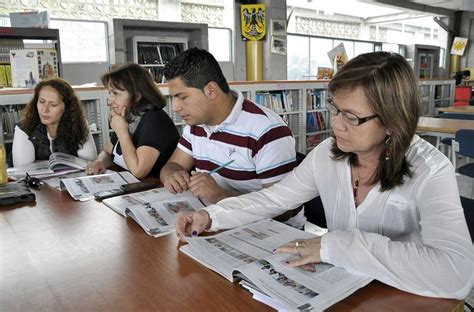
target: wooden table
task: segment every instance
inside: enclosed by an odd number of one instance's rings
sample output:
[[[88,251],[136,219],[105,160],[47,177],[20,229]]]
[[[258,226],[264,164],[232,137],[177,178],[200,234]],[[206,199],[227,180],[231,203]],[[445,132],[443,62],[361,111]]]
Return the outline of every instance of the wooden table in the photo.
[[[449,106],[451,107],[447,107],[439,108],[438,111],[443,112],[461,113],[466,114],[474,114],[474,106]]]
[[[158,238],[149,237],[134,221],[122,217],[97,201],[79,202],[73,201],[67,193],[45,187],[36,191],[37,203],[28,205],[22,204],[0,207],[0,311],[184,311],[203,310],[226,311],[271,311],[269,307],[252,299],[250,294],[237,284],[233,284],[178,251],[178,242],[174,234]],[[462,311],[462,301],[428,298],[405,293],[378,282],[373,282],[332,307],[328,311],[373,311],[377,310],[404,311],[455,311]]]
[[[418,123],[417,130],[420,134],[437,136],[438,137],[450,137],[454,138],[457,130],[462,129],[470,129],[474,130],[474,120],[465,120],[453,119],[439,118],[425,117],[421,117]]]

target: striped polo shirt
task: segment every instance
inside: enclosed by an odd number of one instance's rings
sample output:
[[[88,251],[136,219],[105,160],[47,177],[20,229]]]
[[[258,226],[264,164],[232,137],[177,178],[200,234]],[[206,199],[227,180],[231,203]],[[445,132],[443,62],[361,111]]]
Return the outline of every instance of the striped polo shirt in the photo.
[[[214,126],[205,125],[185,126],[177,147],[193,157],[196,170],[202,172],[207,172],[231,160],[235,161],[212,175],[219,186],[225,189],[231,189],[244,193],[262,189],[262,185],[276,182],[280,180],[296,166],[296,160],[295,141],[290,129],[277,114],[270,110],[245,99],[239,90],[230,90],[237,100],[230,114],[220,125]]]

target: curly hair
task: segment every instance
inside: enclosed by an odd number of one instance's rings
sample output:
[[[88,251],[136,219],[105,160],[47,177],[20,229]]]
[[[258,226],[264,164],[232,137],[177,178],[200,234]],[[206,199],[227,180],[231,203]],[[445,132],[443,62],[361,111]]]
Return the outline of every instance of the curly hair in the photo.
[[[151,75],[148,71],[138,64],[131,63],[103,75],[100,79],[105,87],[111,86],[120,90],[129,92],[131,105],[129,113],[136,115],[142,112],[159,110],[166,106],[166,101],[154,81]],[[127,121],[129,117],[127,114]]]
[[[329,91],[332,95],[359,87],[363,89],[369,105],[391,134],[388,138],[391,143],[391,153],[390,160],[386,161],[383,151],[379,158],[379,164],[371,183],[380,182],[382,192],[403,184],[404,176],[412,175],[405,155],[415,134],[420,113],[420,100],[417,80],[412,68],[406,60],[398,54],[389,52],[374,52],[359,55],[346,63],[330,82],[328,86]],[[356,164],[357,160],[354,153],[346,153],[340,150],[337,146],[335,138],[332,147],[333,159],[341,160],[349,157],[351,164]]]
[[[34,131],[41,122],[38,111],[37,104],[39,98],[39,94],[43,87],[47,86],[55,89],[58,93],[65,106],[65,110],[60,120],[57,131],[57,137],[61,137],[66,145],[67,150],[77,150],[81,148],[87,140],[89,135],[89,127],[87,122],[82,104],[69,83],[62,79],[58,78],[52,78],[44,80],[37,84],[34,90],[34,95],[31,101],[26,105],[24,118],[20,121],[20,125],[27,135],[31,136]]]
[[[203,49],[196,48],[192,48],[183,52],[170,61],[165,67],[164,72],[165,77],[168,81],[177,78],[181,78],[186,86],[204,90],[204,88],[208,83],[212,81],[216,82],[222,91],[226,94],[230,92],[230,88],[224,75],[223,74],[218,62],[211,53]]]

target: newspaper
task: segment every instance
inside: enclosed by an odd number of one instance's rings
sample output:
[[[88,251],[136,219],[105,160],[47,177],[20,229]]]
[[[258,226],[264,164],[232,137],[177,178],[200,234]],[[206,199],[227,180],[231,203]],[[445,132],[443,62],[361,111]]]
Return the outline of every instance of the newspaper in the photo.
[[[174,232],[174,226],[177,213],[181,211],[193,211],[206,206],[206,203],[193,196],[191,192],[186,192],[173,194],[164,188],[158,188],[141,192],[123,195],[105,199],[102,202],[107,206],[124,217],[130,217],[138,223],[143,228],[145,232],[151,236],[156,237]]]
[[[70,173],[84,171],[87,164],[87,161],[78,157],[64,153],[58,152],[50,154],[49,160],[36,161],[30,164],[23,166],[12,167],[7,169],[7,174],[15,180],[25,178],[27,172],[30,177],[33,177],[44,179],[64,175]]]
[[[67,190],[71,196],[76,200],[84,201],[94,199],[94,193],[110,190],[119,189],[121,185],[137,182],[140,181],[128,171],[124,171],[122,172],[115,172],[96,175],[60,179],[60,186],[61,190]]]
[[[283,253],[273,254],[273,250],[289,241],[314,237],[313,234],[301,231],[274,220],[267,219],[208,237],[187,238],[189,243],[179,249],[197,261],[217,272],[229,280],[234,282],[239,281],[246,288],[251,289],[257,299],[277,309],[296,310],[323,310],[346,297],[373,280],[368,277],[352,274],[344,270],[325,263],[311,264],[304,267],[290,268],[284,262],[293,259],[296,255]]]

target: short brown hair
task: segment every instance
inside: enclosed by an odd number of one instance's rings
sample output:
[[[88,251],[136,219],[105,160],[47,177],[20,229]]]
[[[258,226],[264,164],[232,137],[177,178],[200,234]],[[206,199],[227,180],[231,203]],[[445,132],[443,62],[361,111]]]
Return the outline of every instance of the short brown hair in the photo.
[[[157,110],[161,109],[166,105],[166,101],[154,81],[150,73],[140,65],[131,63],[114,70],[103,75],[101,78],[102,83],[106,88],[109,84],[112,86],[120,90],[129,92],[131,104],[130,113],[137,115],[141,112]]]
[[[406,160],[405,155],[415,134],[420,112],[420,102],[418,86],[418,82],[411,67],[403,57],[396,53],[384,52],[374,52],[359,55],[346,63],[330,82],[328,86],[330,94],[335,94],[341,91],[347,91],[358,87],[362,88],[368,100],[368,104],[390,132],[391,148],[390,160],[386,161],[384,153],[381,152],[379,165],[371,182],[373,184],[380,181],[382,191],[388,190],[403,183],[404,175],[411,176],[409,165]],[[354,153],[345,153],[339,149],[335,140],[332,147],[333,159],[340,160],[348,157],[353,165],[356,160]]]

